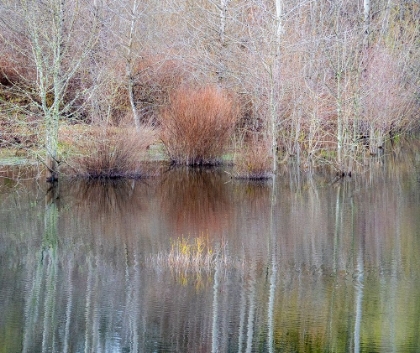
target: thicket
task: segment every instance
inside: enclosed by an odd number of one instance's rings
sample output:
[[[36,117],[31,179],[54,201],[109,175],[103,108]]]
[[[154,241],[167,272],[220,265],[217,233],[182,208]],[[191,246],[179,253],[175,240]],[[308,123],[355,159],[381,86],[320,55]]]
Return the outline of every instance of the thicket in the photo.
[[[40,154],[47,145],[49,127],[45,115],[59,113],[59,123],[68,126],[82,122],[96,129],[120,128],[123,136],[130,128],[147,132],[151,126],[158,132],[171,161],[182,164],[217,164],[226,152],[232,150],[236,176],[267,177],[273,172],[273,162],[293,159],[303,166],[329,163],[339,172],[349,173],[363,163],[363,159],[382,154],[396,142],[401,134],[419,130],[420,91],[420,5],[416,0],[386,2],[365,0],[359,3],[348,0],[335,2],[321,1],[314,2],[283,0],[279,9],[275,1],[225,1],[217,5],[208,0],[167,2],[143,2],[124,0],[115,4],[84,4],[80,9],[66,1],[51,0],[35,4],[31,12],[25,10],[26,2],[15,0],[0,5],[0,119],[0,147],[16,147]],[[79,158],[77,170],[86,176],[92,163],[97,170],[111,170],[109,157],[114,148],[120,149],[123,156],[132,152],[132,161],[139,157],[135,152],[137,145],[128,134],[121,144],[95,135],[90,142],[75,139],[69,149],[77,151],[97,150],[96,156]],[[54,41],[54,28],[45,25],[44,20],[56,26],[55,18],[62,18],[62,40]],[[135,164],[123,162],[120,167],[136,171]],[[61,150],[59,159],[71,155]],[[59,71],[47,63],[59,63]],[[131,174],[111,171],[109,175]]]
[[[177,164],[196,165],[214,165],[221,162],[220,158],[226,150],[229,141],[232,136],[238,117],[235,98],[216,86],[207,86],[203,87],[180,87],[171,94],[169,103],[160,116],[161,137],[170,159]]]
[[[272,167],[273,159],[272,155],[268,152],[270,149],[269,142],[265,140],[263,141],[250,141],[239,148],[239,152],[235,155],[234,160],[233,176],[237,178],[252,179],[266,179],[271,178],[273,172],[271,168]]]
[[[155,132],[150,129],[139,132],[133,129],[109,127],[102,128],[100,127],[94,130],[90,129],[86,129],[69,140],[67,135],[67,142],[72,146],[76,145],[77,147],[75,151],[68,156],[66,163],[66,167],[63,172],[70,176],[78,176],[90,179],[139,178],[146,175],[144,164],[145,154],[149,146],[155,142]]]

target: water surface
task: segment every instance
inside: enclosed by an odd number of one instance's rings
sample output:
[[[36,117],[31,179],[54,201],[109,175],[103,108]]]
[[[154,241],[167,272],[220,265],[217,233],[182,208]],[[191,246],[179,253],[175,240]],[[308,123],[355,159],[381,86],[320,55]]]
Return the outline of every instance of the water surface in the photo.
[[[403,163],[372,161],[371,171],[334,183],[327,177],[283,172],[274,184],[231,180],[225,170],[196,170],[174,169],[152,179],[108,183],[62,182],[58,189],[47,192],[45,185],[28,180],[17,183],[4,178],[0,182],[0,352],[352,352],[414,352],[420,349],[420,159],[415,152]],[[210,266],[187,266],[166,260],[179,243],[195,244],[201,240],[214,255]]]

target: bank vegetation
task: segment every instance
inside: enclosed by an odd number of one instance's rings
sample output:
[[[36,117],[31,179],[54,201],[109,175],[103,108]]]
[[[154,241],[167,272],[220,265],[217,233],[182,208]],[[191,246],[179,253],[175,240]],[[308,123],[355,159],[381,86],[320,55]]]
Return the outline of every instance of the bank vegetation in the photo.
[[[233,176],[251,178],[266,178],[275,175],[278,163],[286,163],[291,159],[305,169],[327,164],[340,175],[349,175],[372,156],[381,156],[393,150],[402,135],[418,131],[420,103],[420,4],[415,0],[306,1],[276,0],[188,0],[163,2],[131,0],[107,3],[99,0],[85,3],[66,0],[5,0],[0,4],[0,150],[37,159],[45,166],[49,181],[56,181],[60,173],[94,178],[130,176],[137,177],[143,174],[142,164],[157,150],[174,164],[210,165],[228,161],[234,163]]]

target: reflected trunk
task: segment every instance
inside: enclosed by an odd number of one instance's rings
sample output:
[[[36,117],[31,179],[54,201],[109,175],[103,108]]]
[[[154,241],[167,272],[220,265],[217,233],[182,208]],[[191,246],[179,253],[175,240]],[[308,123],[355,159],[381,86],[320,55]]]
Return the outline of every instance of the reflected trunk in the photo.
[[[268,330],[268,350],[270,353],[274,352],[274,305],[276,289],[277,279],[277,261],[278,263],[277,254],[278,250],[276,244],[277,246],[277,234],[276,230],[275,221],[276,216],[275,209],[277,197],[277,189],[276,176],[274,176],[273,179],[270,210],[270,226],[269,249],[269,254],[271,251],[271,267],[270,282],[268,304],[268,311],[267,315],[268,323],[267,322]]]
[[[364,289],[364,272],[363,255],[364,251],[363,246],[363,242],[361,241],[359,246],[358,253],[356,269],[355,292],[356,292],[355,307],[355,317],[354,340],[354,352],[359,353],[361,346],[361,336],[362,314],[362,309]]]
[[[56,348],[55,332],[56,320],[56,308],[57,282],[58,260],[58,208],[56,202],[58,198],[58,187],[51,187],[47,193],[45,198],[44,225],[44,231],[41,248],[36,256],[37,260],[36,270],[32,281],[33,285],[25,308],[26,320],[24,331],[23,352],[31,352],[33,343],[37,341],[37,332],[39,329],[39,323],[42,317],[43,324],[42,327],[42,335],[41,348],[42,352],[46,352]]]
[[[14,192],[1,198],[0,217],[0,255],[4,268],[0,273],[1,325],[9,329],[0,334],[1,342],[22,342],[22,348],[5,344],[9,351],[37,352],[156,351],[204,352],[305,351],[416,351],[418,347],[418,321],[420,289],[418,283],[420,243],[418,239],[420,193],[413,169],[389,168],[388,162],[363,179],[341,180],[331,185],[328,180],[319,182],[319,176],[291,175],[292,181],[272,179],[273,184],[232,180],[219,173],[166,174],[165,178],[140,183],[88,184],[60,183],[60,199],[57,189],[52,188],[45,202],[39,202],[39,192]],[[223,255],[207,269],[191,268],[180,270],[168,263],[168,252],[181,236],[188,240],[184,253],[197,256],[191,245],[197,240],[208,242],[208,250]]]
[[[219,303],[220,269],[221,265],[217,263],[216,268],[214,275],[213,292],[213,299],[212,322],[212,350],[211,348],[212,353],[219,352],[219,339],[220,335],[219,328]]]
[[[252,352],[253,345],[254,331],[254,327],[255,317],[254,319],[256,302],[255,298],[256,290],[255,266],[254,262],[251,266],[249,277],[249,299],[247,330],[247,339],[245,352],[248,353]]]

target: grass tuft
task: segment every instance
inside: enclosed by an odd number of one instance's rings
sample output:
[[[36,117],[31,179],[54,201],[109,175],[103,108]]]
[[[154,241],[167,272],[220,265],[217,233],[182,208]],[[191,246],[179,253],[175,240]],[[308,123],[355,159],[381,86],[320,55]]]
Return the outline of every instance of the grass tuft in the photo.
[[[225,247],[213,247],[207,237],[202,236],[192,239],[183,236],[172,242],[171,250],[168,252],[162,252],[150,259],[151,263],[159,268],[171,268],[173,271],[178,273],[185,272],[197,273],[202,272],[211,272],[219,265],[227,266],[228,262],[228,258]]]
[[[138,132],[132,129],[122,128],[108,128],[101,131],[91,130],[77,139],[77,147],[80,152],[75,156],[69,158],[69,163],[73,176],[84,177],[91,179],[138,178],[143,176],[142,165],[147,148],[155,141],[154,131],[150,130]]]

